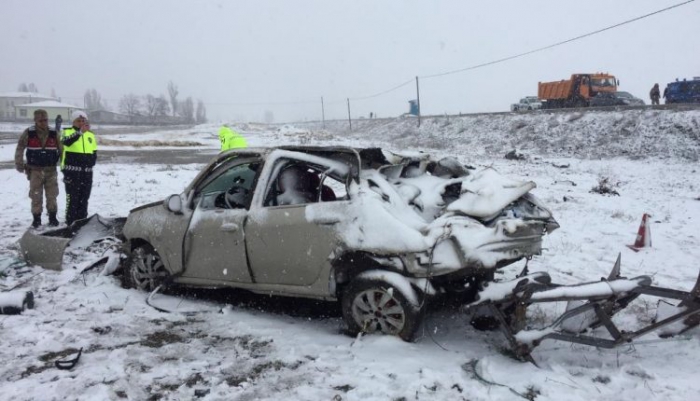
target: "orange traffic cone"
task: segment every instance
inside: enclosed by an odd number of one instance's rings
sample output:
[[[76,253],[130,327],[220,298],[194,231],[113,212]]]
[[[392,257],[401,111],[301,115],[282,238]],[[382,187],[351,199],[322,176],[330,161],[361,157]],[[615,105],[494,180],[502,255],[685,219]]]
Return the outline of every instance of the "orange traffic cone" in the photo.
[[[650,227],[647,219],[651,216],[644,212],[642,219],[634,245],[626,245],[631,249],[637,253],[641,248],[648,247],[652,247],[651,240]]]

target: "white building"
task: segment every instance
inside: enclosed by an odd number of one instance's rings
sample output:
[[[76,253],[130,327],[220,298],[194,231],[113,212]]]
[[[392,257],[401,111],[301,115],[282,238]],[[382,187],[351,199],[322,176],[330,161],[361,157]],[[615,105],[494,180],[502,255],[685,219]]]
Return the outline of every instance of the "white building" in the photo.
[[[50,100],[58,101],[59,99],[50,96],[29,92],[9,92],[5,93],[0,93],[0,119],[11,120],[19,119],[21,117],[17,113],[16,106],[32,103]]]
[[[35,110],[40,109],[46,110],[50,121],[53,121],[57,115],[61,115],[65,125],[70,123],[70,117],[73,111],[78,110],[84,110],[84,108],[77,106],[60,102],[55,100],[47,100],[38,102],[37,102],[15,106],[16,114],[16,119],[21,120],[27,119],[28,120],[33,120],[33,114]]]

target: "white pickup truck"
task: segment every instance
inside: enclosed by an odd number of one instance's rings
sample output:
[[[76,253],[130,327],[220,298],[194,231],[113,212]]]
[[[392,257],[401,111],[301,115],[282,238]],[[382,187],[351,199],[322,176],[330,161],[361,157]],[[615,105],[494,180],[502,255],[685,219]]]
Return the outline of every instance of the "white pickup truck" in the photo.
[[[528,96],[523,98],[517,103],[511,105],[511,111],[513,112],[529,110],[536,110],[541,109],[542,105],[537,96]]]

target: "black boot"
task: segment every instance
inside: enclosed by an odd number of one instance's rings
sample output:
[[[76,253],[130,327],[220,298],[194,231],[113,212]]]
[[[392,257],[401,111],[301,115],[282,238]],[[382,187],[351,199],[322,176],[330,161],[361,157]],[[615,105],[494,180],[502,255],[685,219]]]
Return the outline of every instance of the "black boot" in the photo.
[[[58,214],[55,212],[49,212],[49,221],[48,225],[52,227],[55,227],[59,225],[59,223],[56,216]]]
[[[37,228],[41,226],[41,214],[33,214],[33,219],[32,226],[33,228]]]

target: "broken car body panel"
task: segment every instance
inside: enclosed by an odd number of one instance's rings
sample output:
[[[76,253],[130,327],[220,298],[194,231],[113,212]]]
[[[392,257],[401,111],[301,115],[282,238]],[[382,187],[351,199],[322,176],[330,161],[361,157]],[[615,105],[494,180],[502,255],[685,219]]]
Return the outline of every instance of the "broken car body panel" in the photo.
[[[126,218],[105,218],[96,214],[85,219],[74,222],[71,226],[52,230],[43,231],[32,229],[27,230],[19,242],[21,253],[27,263],[37,265],[50,270],[62,270],[63,257],[67,248],[84,248],[92,243],[109,237],[120,238]]]

